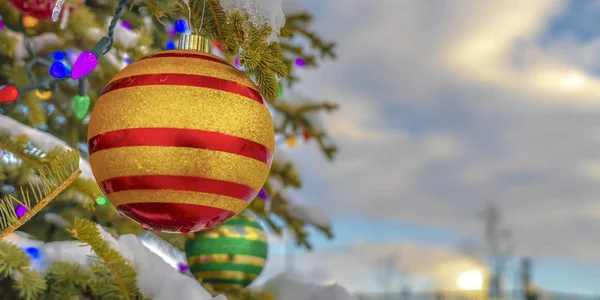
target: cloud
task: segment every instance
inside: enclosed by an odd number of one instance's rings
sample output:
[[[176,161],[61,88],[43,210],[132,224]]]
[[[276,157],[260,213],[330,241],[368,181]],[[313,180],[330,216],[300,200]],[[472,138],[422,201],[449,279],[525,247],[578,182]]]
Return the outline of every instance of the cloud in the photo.
[[[458,275],[466,271],[481,270],[485,275],[485,271],[480,264],[470,258],[460,254],[450,248],[423,244],[395,243],[374,244],[366,243],[356,243],[344,249],[329,249],[310,253],[304,252],[295,252],[293,267],[294,273],[307,281],[323,284],[337,283],[353,292],[359,291],[366,288],[372,290],[381,290],[384,278],[389,278],[393,290],[398,290],[403,284],[408,284],[415,289],[428,289],[432,288],[457,289],[456,279]],[[285,270],[286,260],[285,256],[272,256],[268,262],[265,270],[256,284],[261,284],[267,279]]]
[[[325,64],[317,72],[306,71],[298,88],[311,97],[328,99],[342,104],[339,112],[323,118],[323,122],[340,146],[340,153],[334,164],[326,164],[315,145],[299,146],[293,153],[304,176],[305,188],[298,197],[328,210],[333,214],[355,214],[366,218],[399,220],[454,230],[465,235],[476,235],[481,225],[476,216],[487,202],[496,202],[503,211],[506,222],[515,231],[516,249],[520,253],[546,257],[595,260],[600,247],[589,238],[599,231],[597,197],[600,193],[598,162],[600,158],[600,112],[594,104],[599,103],[598,80],[577,54],[590,52],[598,42],[558,38],[539,43],[550,25],[550,20],[565,13],[564,1],[450,1],[380,1],[375,5],[362,1],[331,0],[326,3],[306,2],[308,8],[330,18],[317,18],[317,30],[339,42],[340,56],[338,62]],[[561,45],[569,45],[561,53]]]

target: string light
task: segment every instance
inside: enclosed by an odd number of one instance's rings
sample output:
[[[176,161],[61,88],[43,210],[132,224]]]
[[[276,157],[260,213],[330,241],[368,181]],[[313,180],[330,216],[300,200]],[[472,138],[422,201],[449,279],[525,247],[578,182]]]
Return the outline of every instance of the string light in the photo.
[[[7,103],[15,101],[19,98],[19,93],[18,89],[14,86],[10,85],[5,85],[7,86],[0,86],[0,103]]]
[[[286,138],[286,144],[291,148],[295,147],[297,143],[297,140],[295,136],[290,136]]]
[[[95,69],[98,63],[98,58],[95,53],[89,51],[85,51],[80,54],[77,59],[73,67],[72,76],[73,79],[78,79],[85,76],[91,72]]]
[[[121,21],[121,26],[126,29],[128,30],[132,30],[132,26],[127,22],[125,21]]]
[[[295,60],[295,64],[299,67],[303,67],[305,64],[305,62],[303,58],[299,57]]]
[[[165,46],[166,51],[167,50],[174,50],[176,47],[175,43],[171,40],[168,40]]]
[[[62,62],[58,61],[56,61],[50,66],[49,71],[50,75],[54,77],[55,78],[61,79],[67,76],[69,72],[69,70]]]
[[[176,31],[174,26],[170,25],[167,28],[167,32],[170,38],[176,38],[177,36],[177,31]]]
[[[75,114],[76,117],[80,120],[82,120],[87,114],[89,110],[89,108],[91,104],[91,100],[89,96],[87,95],[77,95],[73,97],[72,102],[73,110]]]
[[[103,206],[107,204],[108,202],[108,198],[107,200],[106,196],[102,195],[103,196],[99,196],[95,201],[97,205]]]
[[[185,34],[189,33],[189,29],[187,23],[184,19],[180,19],[175,22],[174,27],[175,31],[180,34]]]
[[[37,18],[30,16],[24,16],[22,19],[22,23],[25,28],[31,28],[35,27],[39,24],[39,20]]]
[[[303,135],[304,141],[308,141],[310,139],[310,135],[308,133],[304,132]]]
[[[179,271],[182,273],[184,273],[189,270],[189,266],[188,265],[183,263],[179,263],[178,266]]]
[[[28,209],[24,206],[19,204],[15,209],[15,212],[18,218],[20,218],[24,216],[27,213]]]
[[[284,90],[283,83],[281,82],[279,82],[278,98],[279,96],[280,98],[283,94]]]
[[[46,101],[52,98],[52,92],[50,91],[45,91],[43,92],[39,90],[35,90],[34,94],[35,94],[36,98],[37,97],[41,100]]]
[[[67,55],[68,54],[64,51],[57,51],[52,53],[52,58],[57,61],[63,61]]]
[[[5,26],[2,18],[0,15],[0,31],[4,30],[5,28]]]
[[[32,260],[36,260],[40,258],[40,253],[39,249],[38,249],[34,247],[27,247],[29,248],[25,248],[25,251]]]
[[[124,62],[128,65],[132,63],[132,61],[126,53],[123,58]]]

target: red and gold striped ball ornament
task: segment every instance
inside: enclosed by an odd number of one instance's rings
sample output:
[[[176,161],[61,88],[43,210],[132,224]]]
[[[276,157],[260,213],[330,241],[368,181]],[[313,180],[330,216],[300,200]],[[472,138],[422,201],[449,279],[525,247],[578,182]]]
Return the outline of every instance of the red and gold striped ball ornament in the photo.
[[[164,51],[149,55],[129,65],[116,75],[105,88],[93,108],[88,129],[89,161],[96,180],[107,197],[120,213],[141,224],[144,228],[158,231],[187,233],[206,229],[221,224],[244,210],[257,195],[268,177],[274,150],[274,127],[271,114],[257,88],[247,75],[222,59],[209,53],[209,41],[199,36],[187,35],[180,40],[178,50]]]

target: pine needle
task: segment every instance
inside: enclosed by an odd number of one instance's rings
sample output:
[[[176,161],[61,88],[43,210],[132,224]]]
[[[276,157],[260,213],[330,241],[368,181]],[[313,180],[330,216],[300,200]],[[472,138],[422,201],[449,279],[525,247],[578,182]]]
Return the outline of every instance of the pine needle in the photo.
[[[74,229],[69,231],[75,238],[89,245],[103,262],[113,275],[126,299],[142,299],[143,297],[137,285],[136,279],[137,275],[133,268],[118,251],[112,248],[105,239],[101,235],[96,223],[77,217],[74,219]]]
[[[13,281],[13,288],[18,291],[19,297],[23,299],[30,300],[38,299],[47,288],[47,284],[42,275],[37,272],[30,269],[31,261],[28,255],[16,245],[6,242],[0,240],[0,279],[5,278],[11,278]]]
[[[57,196],[80,175],[79,164],[79,152],[69,150],[65,150],[49,162],[42,168],[37,170],[38,176],[38,180],[29,180],[29,188],[25,190],[21,187],[21,194],[24,199],[18,199],[11,195],[9,195],[0,200],[0,239],[5,237],[17,229],[28,221],[40,211],[52,200]],[[28,211],[20,218],[17,216],[15,203],[24,206]]]

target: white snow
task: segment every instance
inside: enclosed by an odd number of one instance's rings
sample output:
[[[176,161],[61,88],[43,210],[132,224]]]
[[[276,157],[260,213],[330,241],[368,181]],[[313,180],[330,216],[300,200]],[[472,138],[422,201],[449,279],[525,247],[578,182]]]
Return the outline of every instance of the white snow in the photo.
[[[317,284],[304,282],[301,278],[295,276],[281,274],[270,279],[263,285],[263,289],[274,295],[276,299],[295,300],[357,300],[346,289],[336,283],[330,284]]]
[[[45,152],[47,152],[54,148],[59,147],[67,149],[72,149],[62,140],[52,135],[25,125],[9,117],[0,114],[0,130],[7,132],[10,136],[24,135],[28,136],[36,147]],[[85,159],[81,158],[80,161],[80,168],[82,172],[81,177],[94,180],[90,165]]]

